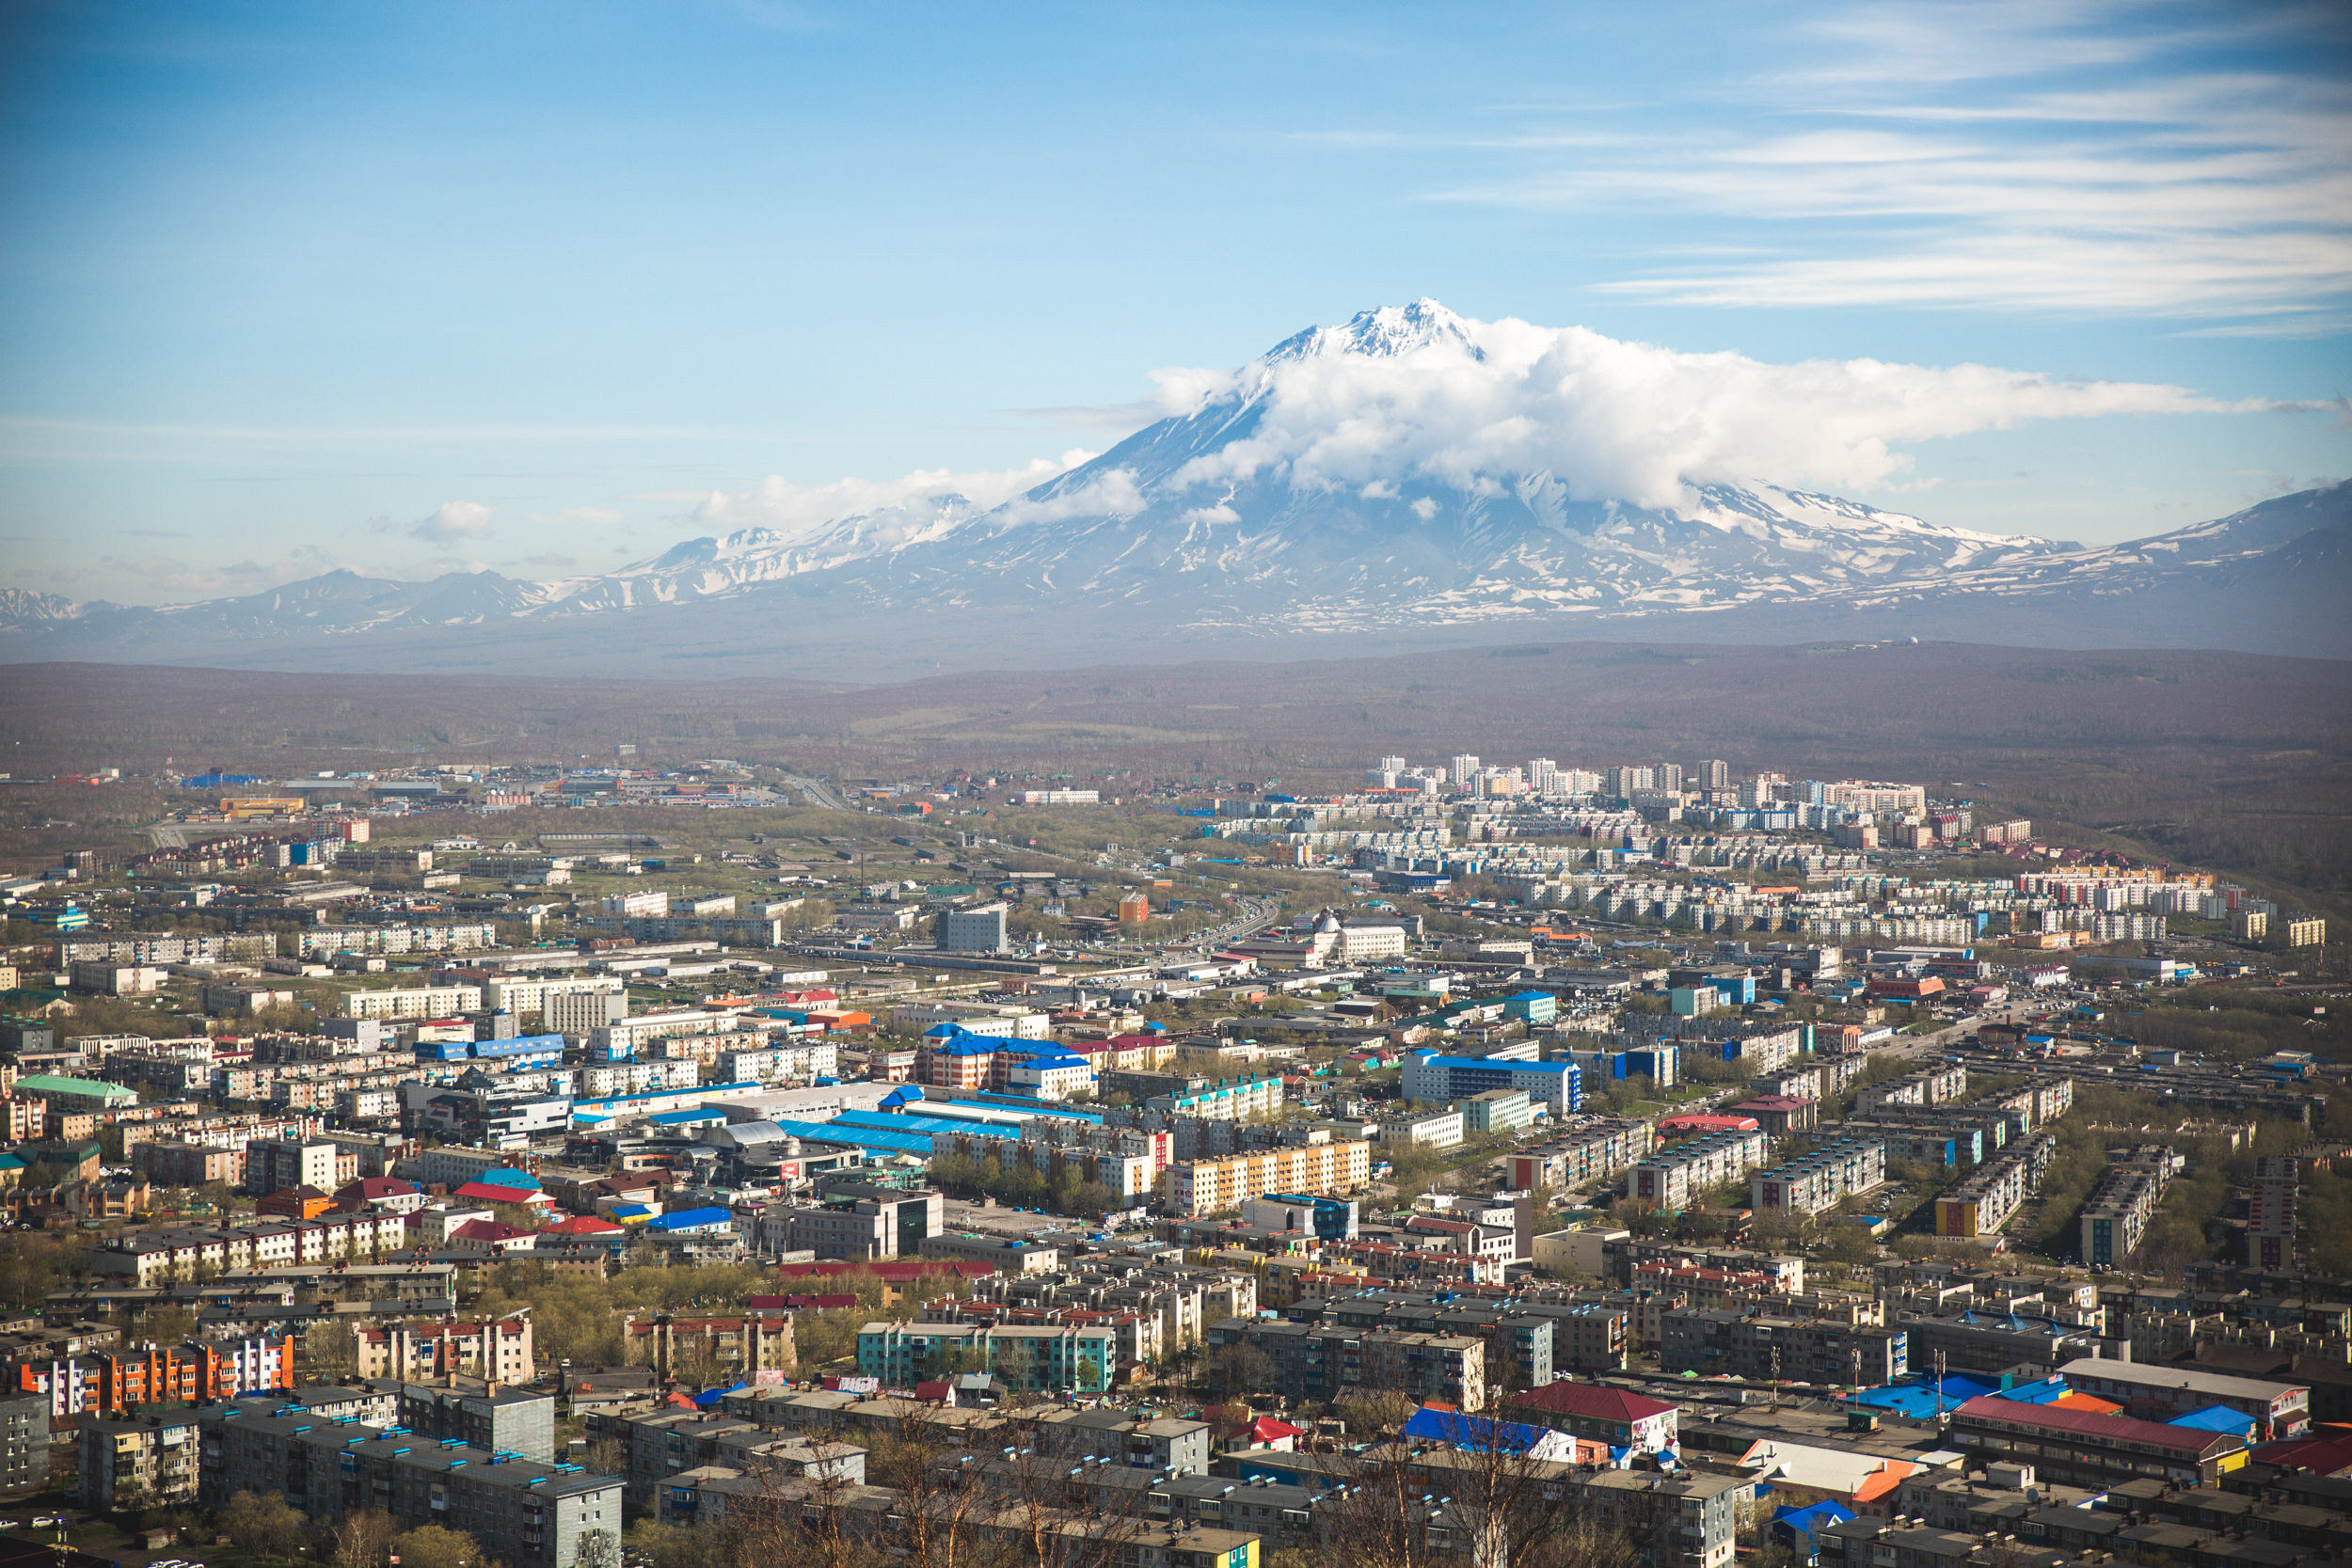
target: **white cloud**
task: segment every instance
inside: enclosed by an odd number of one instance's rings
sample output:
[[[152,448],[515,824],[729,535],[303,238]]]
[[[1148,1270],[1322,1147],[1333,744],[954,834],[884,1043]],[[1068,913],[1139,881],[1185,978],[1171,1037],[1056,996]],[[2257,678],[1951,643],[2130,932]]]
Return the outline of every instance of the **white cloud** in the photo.
[[[845,517],[906,513],[914,516],[936,515],[945,499],[959,496],[978,511],[993,508],[1048,482],[1096,455],[1074,448],[1057,460],[1041,458],[1010,470],[958,473],[947,469],[919,470],[892,481],[846,478],[824,484],[804,484],[771,476],[751,490],[731,493],[720,491],[700,495],[692,515],[698,524],[725,531],[758,526],[790,538],[803,537]]]
[[[490,531],[490,519],[495,508],[472,501],[459,500],[444,503],[428,516],[405,526],[388,517],[379,516],[371,520],[371,531],[378,533],[402,532],[418,539],[437,543],[486,537]]]
[[[1131,516],[1146,509],[1150,501],[1139,486],[1135,469],[1121,467],[1090,476],[1085,483],[1069,485],[1034,499],[1025,497],[1005,505],[996,516],[1007,525],[1048,523],[1072,517]]]
[[[1339,328],[1316,351],[1264,359],[1226,375],[1223,396],[1263,400],[1252,433],[1184,466],[1170,488],[1279,479],[1299,489],[1377,495],[1404,482],[1492,493],[1495,477],[1550,472],[1579,499],[1619,499],[1668,508],[1685,499],[1685,482],[1791,484],[1850,491],[1888,484],[1910,466],[1903,445],[2055,418],[2246,410],[2172,386],[2067,380],[1979,365],[1931,367],[1860,360],[1772,364],[1727,353],[1691,353],[1609,338],[1582,327],[1545,328],[1514,319],[1479,324],[1425,305],[1429,341],[1398,353],[1343,351]]]

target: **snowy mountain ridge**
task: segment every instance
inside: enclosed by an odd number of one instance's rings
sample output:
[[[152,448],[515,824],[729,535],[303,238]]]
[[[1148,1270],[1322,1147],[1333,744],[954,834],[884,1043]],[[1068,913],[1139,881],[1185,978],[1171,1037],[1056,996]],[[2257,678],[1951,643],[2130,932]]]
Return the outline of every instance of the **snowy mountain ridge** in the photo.
[[[1427,299],[1300,332],[1231,372],[1184,372],[1189,405],[999,505],[982,507],[948,487],[794,531],[750,526],[687,541],[609,573],[534,583],[486,571],[405,583],[337,571],[259,594],[163,608],[75,606],[52,594],[0,594],[0,631],[10,657],[129,657],[162,645],[357,638],[429,628],[547,626],[728,607],[847,635],[914,616],[1048,617],[1054,624],[1164,639],[1459,628],[1597,635],[1605,626],[1716,616],[1770,630],[1776,613],[1811,626],[1828,610],[1900,610],[1927,625],[1962,626],[1992,606],[2059,609],[2087,635],[2111,621],[2131,641],[2117,606],[2286,571],[2285,551],[2301,550],[2290,590],[2342,557],[2346,488],[2312,490],[2150,539],[2104,547],[1949,527],[1806,487],[1737,477],[1744,451],[1682,408],[1688,391],[1652,406],[1616,363],[1627,347],[1591,334],[1468,321]],[[1645,350],[1645,375],[1664,365],[1685,389],[1756,372],[1752,363]],[[1799,469],[1877,461],[1856,449],[1811,447]]]

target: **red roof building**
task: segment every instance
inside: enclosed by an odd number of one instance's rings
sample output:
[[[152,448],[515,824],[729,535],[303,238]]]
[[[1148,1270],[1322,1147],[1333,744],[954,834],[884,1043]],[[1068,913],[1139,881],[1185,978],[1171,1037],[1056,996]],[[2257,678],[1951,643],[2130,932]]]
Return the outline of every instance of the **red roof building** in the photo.
[[[475,1181],[466,1183],[453,1190],[451,1196],[475,1202],[502,1202],[547,1208],[553,1207],[553,1199],[541,1189]]]
[[[1690,1113],[1661,1118],[1656,1125],[1656,1132],[1661,1137],[1685,1136],[1722,1132],[1756,1130],[1759,1124],[1756,1118],[1750,1116]]]
[[[333,1196],[334,1212],[348,1213],[366,1212],[406,1213],[423,1206],[424,1196],[420,1185],[397,1178],[381,1176],[362,1179],[339,1188]]]
[[[1622,1389],[1559,1380],[1529,1390],[1508,1401],[1509,1417],[1613,1447],[1649,1452],[1674,1449],[1678,1443],[1677,1406]]]
[[[1263,1416],[1232,1430],[1226,1446],[1272,1449],[1278,1451],[1295,1451],[1296,1438],[1306,1435],[1306,1431],[1267,1416]]]
[[[457,1226],[449,1232],[444,1243],[447,1247],[501,1251],[512,1251],[530,1246],[540,1231],[511,1226],[492,1220],[473,1219]]]
[[[575,1215],[545,1227],[543,1234],[562,1236],[601,1236],[625,1234],[625,1227],[615,1223],[592,1215]]]
[[[2061,1484],[2098,1487],[2124,1480],[2154,1478],[2190,1486],[2217,1484],[2226,1463],[2240,1463],[2247,1445],[2237,1434],[2153,1422],[1985,1395],[1967,1401],[1953,1414],[1949,1445],[2000,1462],[2029,1455],[2038,1472]]]
[[[1818,1126],[1819,1101],[1809,1098],[1777,1095],[1766,1095],[1728,1107],[1730,1114],[1749,1117],[1765,1131],[1778,1136],[1809,1132]]]

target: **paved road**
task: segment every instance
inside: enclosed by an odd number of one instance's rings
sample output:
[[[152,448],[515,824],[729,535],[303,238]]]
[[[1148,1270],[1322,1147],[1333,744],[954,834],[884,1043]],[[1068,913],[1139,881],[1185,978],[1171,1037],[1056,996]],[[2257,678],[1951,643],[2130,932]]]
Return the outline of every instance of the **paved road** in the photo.
[[[821,780],[787,774],[783,777],[786,784],[804,794],[812,805],[824,809],[846,810],[853,809]]]

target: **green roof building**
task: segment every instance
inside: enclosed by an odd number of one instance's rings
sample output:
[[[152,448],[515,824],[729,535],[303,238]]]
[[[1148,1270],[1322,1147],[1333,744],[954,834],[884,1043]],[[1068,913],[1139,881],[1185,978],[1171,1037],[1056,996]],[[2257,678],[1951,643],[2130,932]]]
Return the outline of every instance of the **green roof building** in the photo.
[[[64,1109],[97,1110],[137,1103],[136,1091],[110,1083],[47,1074],[37,1074],[18,1079],[14,1087],[16,1093],[40,1098]]]

